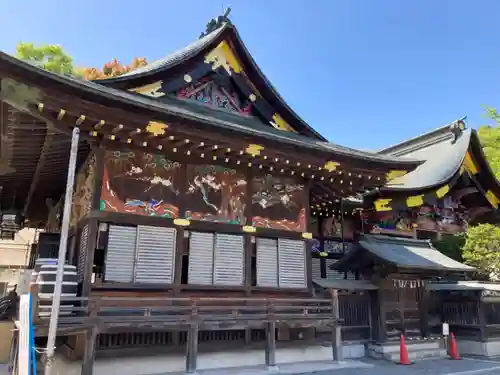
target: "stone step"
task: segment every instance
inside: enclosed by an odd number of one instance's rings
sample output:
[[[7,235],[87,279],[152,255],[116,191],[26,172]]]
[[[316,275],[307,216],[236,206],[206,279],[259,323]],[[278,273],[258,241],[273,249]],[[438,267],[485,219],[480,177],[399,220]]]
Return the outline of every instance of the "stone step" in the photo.
[[[406,342],[406,344],[408,351],[429,350],[437,350],[441,348],[441,343],[438,341],[422,341],[420,342]],[[370,349],[383,354],[387,353],[391,353],[398,352],[399,354],[400,347],[400,343],[398,342],[388,344],[376,345],[371,344],[367,347]]]
[[[435,349],[433,350],[423,350],[409,351],[408,356],[410,360],[415,360],[429,358],[444,358],[448,355],[445,349]],[[400,358],[400,354],[398,350],[398,352],[386,353],[383,356],[384,359],[394,362],[399,362]]]
[[[441,341],[423,341],[419,342],[413,342],[407,343],[408,356],[412,360],[417,360],[423,358],[439,358],[446,357],[446,351],[442,346]],[[395,362],[399,361],[400,355],[400,344],[395,342],[394,343],[376,344],[369,344],[367,348],[367,355],[372,358],[383,359]]]

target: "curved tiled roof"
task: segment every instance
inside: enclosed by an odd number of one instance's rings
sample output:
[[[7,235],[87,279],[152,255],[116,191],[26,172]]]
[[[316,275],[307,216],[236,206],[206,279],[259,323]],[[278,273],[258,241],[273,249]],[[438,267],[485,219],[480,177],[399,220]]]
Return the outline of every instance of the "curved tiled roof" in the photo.
[[[352,149],[327,142],[313,140],[312,138],[289,132],[285,132],[241,116],[190,103],[176,99],[170,98],[169,102],[159,101],[149,97],[126,91],[112,88],[90,81],[85,81],[78,78],[58,74],[46,71],[41,68],[17,59],[0,51],[0,67],[8,71],[15,71],[28,80],[40,82],[40,86],[51,84],[78,90],[78,96],[85,97],[93,96],[93,100],[100,102],[104,100],[120,102],[127,105],[146,109],[158,114],[170,115],[196,121],[206,126],[224,128],[245,135],[258,136],[293,146],[299,146],[306,149],[329,153],[334,160],[335,154],[375,162],[396,165],[402,168],[414,168],[422,162],[411,159],[407,159]]]
[[[410,158],[414,160],[424,160],[424,163],[411,172],[401,177],[396,178],[383,188],[393,190],[417,190],[429,188],[445,183],[451,179],[459,170],[470,144],[472,133],[472,129],[466,129],[455,141],[453,136],[444,138],[440,142],[436,142],[422,148],[416,149],[399,158]]]
[[[145,75],[149,75],[175,66],[197,55],[217,40],[227,28],[227,24],[223,24],[222,26],[185,47],[175,51],[163,58],[127,73],[119,76],[100,80],[98,80],[99,83],[104,84],[116,82],[125,81],[131,78],[137,78]]]
[[[446,256],[433,247],[430,241],[426,240],[410,239],[398,237],[391,237],[384,235],[369,235],[365,234],[360,237],[359,242],[360,246],[348,253],[337,262],[330,266],[330,268],[342,271],[352,268],[353,264],[358,263],[358,255],[366,251],[376,258],[382,261],[404,269],[445,271],[452,272],[473,272],[474,268],[456,261]]]
[[[99,80],[97,80],[100,84],[112,86],[121,83],[147,76],[170,69],[202,53],[220,41],[224,35],[233,40],[237,55],[243,59],[243,65],[247,66],[258,78],[261,82],[264,90],[260,90],[262,95],[267,96],[263,91],[267,91],[268,99],[272,98],[291,118],[294,118],[296,123],[308,134],[322,141],[327,141],[324,137],[312,127],[303,120],[283,99],[267,77],[263,73],[244,44],[237,30],[231,22],[223,22],[220,27],[187,46],[170,54],[164,58],[137,69],[131,72],[116,77]]]

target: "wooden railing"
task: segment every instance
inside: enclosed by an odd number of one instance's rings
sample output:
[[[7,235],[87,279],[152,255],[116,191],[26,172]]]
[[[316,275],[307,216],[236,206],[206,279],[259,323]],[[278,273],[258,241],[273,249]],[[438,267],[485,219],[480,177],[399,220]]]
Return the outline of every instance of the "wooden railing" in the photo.
[[[64,297],[61,301],[59,324],[59,329],[63,335],[65,330],[71,331],[83,325],[87,326],[95,324],[99,325],[103,331],[111,330],[116,331],[129,327],[133,328],[141,325],[158,326],[158,328],[181,328],[196,324],[201,327],[211,328],[236,326],[259,327],[268,322],[274,322],[285,323],[289,325],[312,326],[323,324],[329,324],[339,320],[334,318],[334,305],[332,299],[236,298],[136,298],[110,297],[95,297],[90,299],[79,297]],[[43,327],[48,324],[50,314],[42,314],[51,311],[51,299],[38,299],[36,304],[35,315],[38,325]]]
[[[298,326],[302,327],[331,326],[333,354],[334,359],[339,359],[340,341],[338,294],[334,292],[331,299],[240,298],[143,298],[97,297],[88,299],[79,297],[62,298],[58,330],[59,335],[86,331],[86,339],[82,375],[92,375],[98,334],[135,330],[172,331],[185,333],[186,357],[186,373],[192,373],[196,371],[199,335],[201,330],[228,329],[237,327],[250,328],[264,328],[266,345],[265,358],[266,366],[275,367],[276,333],[278,325]],[[51,299],[35,299],[34,308],[36,323],[36,332],[40,335],[46,334],[49,321],[49,314],[40,314],[51,309]]]
[[[470,298],[460,298],[453,300],[446,300],[438,299],[435,303],[438,307],[429,315],[430,327],[432,332],[439,335],[441,331],[441,323],[445,322],[449,323],[451,329],[457,337],[475,340],[498,339],[500,336],[500,300],[492,302],[476,299]]]

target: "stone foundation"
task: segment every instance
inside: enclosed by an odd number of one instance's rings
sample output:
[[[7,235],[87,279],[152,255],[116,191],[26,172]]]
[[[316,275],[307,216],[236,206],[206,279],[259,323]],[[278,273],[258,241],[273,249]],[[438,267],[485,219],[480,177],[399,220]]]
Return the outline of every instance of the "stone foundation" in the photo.
[[[95,375],[133,375],[154,374],[185,371],[185,355],[158,355],[145,357],[132,356],[123,358],[97,358],[95,364]],[[257,366],[263,366],[265,362],[265,355],[264,350],[238,350],[236,351],[223,351],[215,353],[199,353],[197,370],[203,370]],[[308,362],[334,363],[332,359],[332,350],[330,346],[318,346],[314,345],[301,348],[277,348],[276,353],[276,362],[278,366],[285,364]],[[53,375],[80,375],[81,367],[81,361],[72,361],[59,353],[53,371]],[[343,348],[344,359],[352,359],[365,357],[365,349],[364,344],[346,344]]]
[[[478,341],[457,339],[457,343],[459,351],[461,355],[468,355],[486,357],[495,357],[500,356],[500,340],[483,342]]]
[[[418,342],[412,341],[406,343],[409,359],[413,360],[425,358],[440,358],[446,356],[446,351],[441,341],[437,340],[423,340]],[[367,355],[372,358],[390,360],[388,361],[397,362],[400,358],[400,343],[397,341],[391,342],[376,344],[367,344]]]

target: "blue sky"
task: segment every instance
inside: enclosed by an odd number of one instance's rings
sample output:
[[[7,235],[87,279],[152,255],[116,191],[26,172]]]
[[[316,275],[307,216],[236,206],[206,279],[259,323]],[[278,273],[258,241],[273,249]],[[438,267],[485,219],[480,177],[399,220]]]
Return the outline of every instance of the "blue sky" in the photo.
[[[498,0],[189,0],[87,0],[83,1],[67,0],[0,0],[0,49],[12,53],[18,41],[61,44],[74,58],[78,66],[101,66],[115,56],[122,62],[130,62],[133,56],[146,56],[151,62],[195,40],[211,18],[220,14],[225,6],[232,5],[231,18],[258,64],[292,108],[311,125],[335,143],[358,148],[374,150],[422,133],[468,114],[469,127],[489,123],[482,116],[482,105],[500,106],[500,39],[498,19],[500,4]]]

